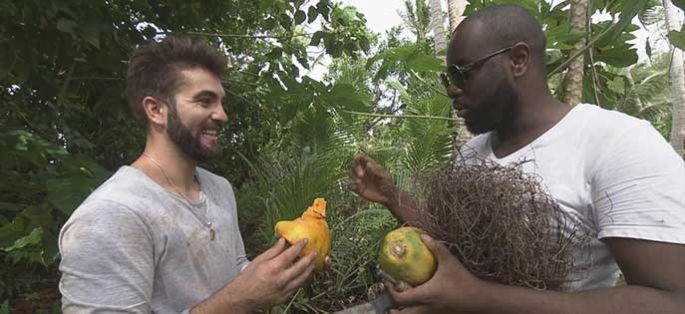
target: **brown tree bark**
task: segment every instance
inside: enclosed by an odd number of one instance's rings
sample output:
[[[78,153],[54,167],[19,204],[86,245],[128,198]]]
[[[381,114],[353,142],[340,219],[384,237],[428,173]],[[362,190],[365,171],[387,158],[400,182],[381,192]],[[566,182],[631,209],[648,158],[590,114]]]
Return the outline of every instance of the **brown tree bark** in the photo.
[[[565,78],[565,85],[564,102],[572,106],[574,106],[581,102],[583,89],[584,66],[585,62],[584,54],[581,54],[570,63]],[[571,0],[570,15],[570,33],[583,33],[587,31],[587,15],[589,2],[586,0]],[[582,49],[587,44],[584,38],[575,43],[574,48],[571,55]]]

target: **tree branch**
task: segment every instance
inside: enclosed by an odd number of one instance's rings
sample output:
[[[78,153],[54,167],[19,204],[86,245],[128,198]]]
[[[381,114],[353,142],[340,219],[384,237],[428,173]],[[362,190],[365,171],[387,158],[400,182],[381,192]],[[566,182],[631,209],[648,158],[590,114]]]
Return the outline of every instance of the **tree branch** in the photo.
[[[450,121],[454,121],[454,119],[445,117],[434,116],[422,115],[414,115],[406,114],[400,115],[380,114],[368,113],[352,111],[344,110],[339,110],[337,111],[355,115],[374,117],[391,118],[413,118],[420,119],[437,120]]]
[[[258,35],[236,34],[215,33],[199,32],[157,32],[156,35],[168,35],[172,34],[179,33],[187,35],[201,36],[216,37],[230,38],[253,39],[267,39],[271,38],[278,39],[288,38],[289,36],[264,35]],[[306,33],[301,34],[294,34],[289,37],[295,37],[310,36],[313,34]]]

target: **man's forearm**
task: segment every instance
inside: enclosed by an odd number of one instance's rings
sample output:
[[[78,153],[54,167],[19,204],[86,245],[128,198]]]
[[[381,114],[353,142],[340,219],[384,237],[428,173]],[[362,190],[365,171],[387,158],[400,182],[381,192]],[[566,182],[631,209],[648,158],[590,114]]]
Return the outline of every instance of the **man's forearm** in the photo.
[[[250,313],[253,307],[250,304],[246,298],[242,297],[238,288],[229,283],[229,284],[204,301],[193,308],[190,312],[192,314],[221,313],[234,313],[245,314]]]
[[[641,286],[631,285],[612,288],[607,288],[574,293],[570,293],[547,291],[539,291],[526,288],[508,286],[490,283],[486,283],[480,294],[473,310],[478,313],[614,313],[682,313],[685,308],[685,293],[668,291]]]
[[[403,223],[410,225],[417,225],[417,223],[420,219],[420,215],[418,211],[418,207],[416,203],[412,197],[406,193],[398,190],[395,193],[395,197],[386,204],[385,205],[398,220]]]

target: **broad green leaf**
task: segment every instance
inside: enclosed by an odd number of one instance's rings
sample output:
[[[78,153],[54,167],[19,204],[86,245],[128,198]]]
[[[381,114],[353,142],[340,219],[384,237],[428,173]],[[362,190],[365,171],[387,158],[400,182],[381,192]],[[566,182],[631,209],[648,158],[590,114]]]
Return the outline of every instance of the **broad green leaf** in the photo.
[[[318,13],[315,7],[316,6],[310,6],[308,9],[307,15],[308,19],[308,23],[312,23],[318,17]]]
[[[75,176],[77,175],[86,177],[98,182],[103,181],[111,175],[111,172],[104,168],[96,162],[90,157],[80,154],[72,155],[66,165],[77,167],[78,171],[75,173],[69,173]]]
[[[342,46],[340,46],[338,41],[334,40],[332,35],[328,36],[330,34],[326,34],[326,36],[324,36],[324,41],[326,49],[326,50],[330,55],[334,57],[338,57],[342,56],[343,51]]]
[[[595,55],[595,60],[598,61],[604,62],[613,66],[618,67],[626,67],[634,64],[638,62],[638,57],[636,49],[627,49],[624,45],[619,47],[606,50],[603,50],[599,53]]]
[[[25,217],[30,224],[34,226],[38,226],[46,228],[50,228],[54,222],[55,218],[52,214],[51,209],[47,206],[30,206],[25,209],[21,214],[21,216]]]
[[[23,236],[27,226],[25,218],[21,217],[18,217],[10,223],[2,226],[0,226],[0,248],[4,248],[9,245],[10,245],[17,239]]]
[[[360,38],[359,43],[360,47],[364,52],[368,52],[370,49],[370,43],[368,38],[366,37],[362,37],[364,38]]]
[[[675,31],[673,30],[668,32],[668,37],[671,44],[676,47],[682,50],[685,50],[685,32],[683,32],[683,30],[679,31]]]
[[[282,27],[287,30],[289,30],[292,26],[292,21],[290,17],[287,14],[283,13],[279,16],[279,22]]]
[[[557,43],[563,41],[560,37],[565,36],[570,34],[569,32],[570,24],[558,24],[560,25],[552,26],[545,30],[545,35],[547,42],[547,47],[556,47]]]
[[[69,215],[79,206],[92,191],[97,181],[82,177],[70,177],[66,178],[59,178],[51,179],[47,180],[48,202],[63,213]]]
[[[320,43],[325,34],[325,32],[321,31],[316,31],[312,36],[309,46],[318,46]]]
[[[321,1],[317,4],[316,8],[320,15],[328,22],[330,22],[330,8],[327,3],[325,3],[322,1]]]
[[[8,251],[18,250],[23,248],[27,246],[34,245],[40,243],[43,236],[43,229],[39,227],[32,230],[32,232],[28,235],[20,238],[15,241],[13,245],[2,249]]]
[[[267,30],[271,30],[276,27],[277,23],[276,19],[272,17],[270,17],[265,20],[264,27]]]
[[[443,71],[444,67],[443,61],[432,55],[423,54],[417,55],[411,57],[406,60],[408,68],[418,72],[429,71],[436,72]]]
[[[573,33],[567,32],[568,33],[563,33],[558,35],[556,38],[558,41],[567,45],[572,45],[578,41],[587,37],[588,32],[577,32]]]
[[[297,26],[298,25],[304,22],[307,18],[306,14],[305,12],[301,10],[297,10],[294,16],[294,22]]]
[[[280,47],[274,47],[271,51],[265,55],[268,58],[272,60],[280,59],[283,53],[283,49]]]
[[[607,85],[609,89],[617,93],[618,94],[624,94],[625,92],[625,83],[622,77],[618,76],[617,76],[612,80],[607,82]]]
[[[280,110],[279,115],[279,121],[285,125],[291,122],[301,111],[305,111],[311,104],[312,95],[295,80],[291,78],[287,77],[283,74],[279,73],[279,77],[283,83],[288,89],[278,101]]]
[[[618,21],[610,27],[606,34],[603,35],[601,39],[597,41],[596,46],[600,47],[604,47],[613,43],[624,31],[631,23],[632,19],[639,13],[649,0],[634,0],[632,1],[627,1],[624,6],[621,13]]]

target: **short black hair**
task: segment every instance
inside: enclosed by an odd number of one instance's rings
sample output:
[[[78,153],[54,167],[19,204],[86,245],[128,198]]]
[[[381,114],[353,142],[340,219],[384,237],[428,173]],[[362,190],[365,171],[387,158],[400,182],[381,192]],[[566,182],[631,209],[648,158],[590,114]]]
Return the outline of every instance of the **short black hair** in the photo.
[[[503,48],[522,42],[530,46],[533,54],[533,58],[541,64],[544,69],[545,61],[545,57],[546,39],[541,25],[529,11],[522,7],[516,5],[506,4],[501,5],[493,5],[480,10],[469,16],[461,24],[480,22],[487,26],[489,39],[492,43],[495,43]],[[455,32],[460,28],[458,27]]]

